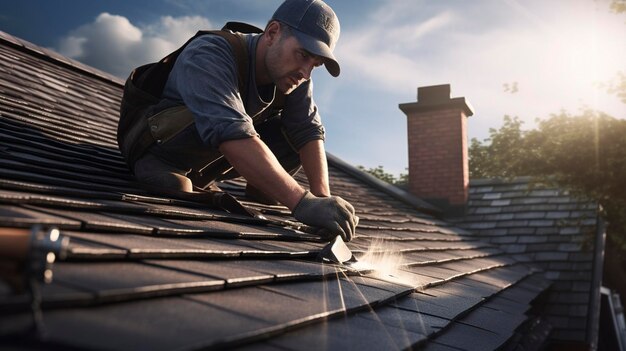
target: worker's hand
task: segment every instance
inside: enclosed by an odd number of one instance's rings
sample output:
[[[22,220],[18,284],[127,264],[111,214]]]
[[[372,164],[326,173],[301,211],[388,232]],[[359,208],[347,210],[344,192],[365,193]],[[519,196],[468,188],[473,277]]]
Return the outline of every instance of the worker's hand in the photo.
[[[340,197],[336,196],[326,197],[315,197],[308,190],[292,212],[295,218],[305,224],[326,229],[336,235],[340,235],[345,241],[349,241],[355,236],[355,229],[358,223],[358,218],[352,205]]]

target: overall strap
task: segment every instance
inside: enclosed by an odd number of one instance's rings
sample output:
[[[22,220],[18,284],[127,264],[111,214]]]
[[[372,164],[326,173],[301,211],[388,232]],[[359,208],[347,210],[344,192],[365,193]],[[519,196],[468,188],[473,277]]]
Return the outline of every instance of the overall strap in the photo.
[[[237,30],[246,33],[249,28],[240,26],[251,26],[247,24],[236,22],[228,22],[224,28],[220,31],[213,31],[209,33],[221,36],[228,41],[232,49],[237,64],[238,76],[238,85],[241,97],[245,98],[247,95],[249,67],[249,58],[246,41],[242,34],[233,32],[229,29]],[[284,107],[285,101],[285,95],[279,92],[277,92],[273,103],[268,107],[271,112],[269,115],[274,115],[281,112]],[[259,112],[257,115],[251,116],[255,124],[262,122],[263,121],[258,119],[263,112]]]
[[[247,96],[248,77],[249,59],[246,41],[242,34],[240,34],[225,30],[218,31],[213,31],[209,33],[220,36],[228,41],[232,49],[237,66],[238,78],[238,85],[240,92],[240,96],[244,97]]]

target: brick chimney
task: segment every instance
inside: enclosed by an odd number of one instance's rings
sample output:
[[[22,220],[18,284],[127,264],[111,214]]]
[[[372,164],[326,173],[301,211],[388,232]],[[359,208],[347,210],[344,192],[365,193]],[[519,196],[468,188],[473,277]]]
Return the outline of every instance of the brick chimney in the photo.
[[[458,216],[464,214],[467,202],[469,181],[467,127],[467,117],[473,115],[473,108],[463,97],[451,98],[451,91],[450,84],[422,87],[418,88],[417,102],[399,104],[399,108],[407,115],[408,138],[409,174],[409,191],[418,197],[444,210],[447,215]]]

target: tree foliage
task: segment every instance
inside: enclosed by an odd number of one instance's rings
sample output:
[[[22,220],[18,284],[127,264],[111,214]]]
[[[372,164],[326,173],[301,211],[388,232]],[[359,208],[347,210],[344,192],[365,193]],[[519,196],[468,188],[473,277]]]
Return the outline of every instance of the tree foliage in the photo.
[[[626,1],[622,0],[613,0],[610,5],[610,8],[613,12],[618,13],[625,13],[626,11]]]
[[[600,84],[600,87],[605,89],[609,93],[617,96],[622,102],[626,104],[626,74],[623,72],[618,72],[615,78],[608,82]]]
[[[573,192],[595,200],[602,205],[612,233],[618,232],[620,237],[626,238],[626,121],[614,118],[599,112],[586,110],[577,115],[571,115],[564,112],[552,116],[544,120],[538,120],[536,129],[526,131],[522,130],[523,122],[516,118],[506,117],[503,125],[499,130],[491,129],[489,138],[481,142],[473,138],[470,148],[470,177],[499,177],[532,176],[539,180],[569,189]]]
[[[373,176],[390,184],[398,185],[400,186],[408,184],[408,173],[401,173],[397,179],[393,174],[392,174],[385,171],[382,165],[377,166],[379,167],[366,169],[366,168],[358,164],[357,168],[372,175]]]
[[[523,123],[516,117],[505,116],[503,126],[498,130],[491,128],[489,130],[490,138],[481,142],[474,138],[471,141],[469,152],[470,160],[470,178],[488,178],[492,177],[505,178],[515,177],[523,173],[524,169],[520,169],[519,161],[525,149],[519,147],[523,141],[524,135],[521,128]]]

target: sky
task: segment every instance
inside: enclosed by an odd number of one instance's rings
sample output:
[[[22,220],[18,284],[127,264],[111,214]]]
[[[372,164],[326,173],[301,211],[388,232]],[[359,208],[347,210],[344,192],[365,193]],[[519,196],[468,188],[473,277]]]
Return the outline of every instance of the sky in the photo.
[[[333,79],[323,67],[313,71],[314,95],[327,131],[326,150],[352,164],[373,168],[378,166],[395,175],[405,172],[408,163],[406,117],[398,108],[399,104],[417,101],[417,87],[450,83],[453,97],[466,97],[476,113],[468,119],[468,137],[483,140],[489,136],[489,129],[501,127],[505,115],[516,116],[524,121],[526,128],[533,128],[536,119],[564,111],[574,114],[585,108],[593,108],[618,118],[626,118],[626,105],[616,97],[605,92],[601,85],[614,79],[620,71],[626,73],[626,14],[611,13],[609,0],[326,0],[340,18],[341,34],[335,52],[341,67],[341,75]],[[159,59],[177,48],[199,29],[219,29],[226,21],[243,21],[263,27],[282,0],[19,0],[0,0],[0,30],[123,78],[136,66]]]

